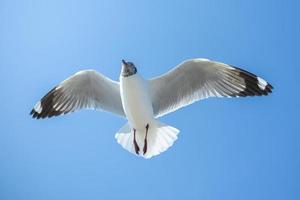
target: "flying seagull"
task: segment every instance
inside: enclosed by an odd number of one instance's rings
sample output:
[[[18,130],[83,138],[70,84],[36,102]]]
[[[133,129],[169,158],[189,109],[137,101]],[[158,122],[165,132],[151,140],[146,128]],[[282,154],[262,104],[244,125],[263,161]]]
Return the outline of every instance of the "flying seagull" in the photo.
[[[36,104],[30,113],[33,118],[42,119],[69,113],[82,109],[91,109],[107,111],[128,119],[128,122],[116,133],[115,137],[118,143],[124,148],[130,152],[144,158],[150,158],[163,152],[172,146],[180,130],[160,122],[157,118],[172,112],[178,109],[191,104],[196,101],[211,97],[230,97],[265,96],[272,92],[273,87],[265,80],[251,73],[239,68],[226,64],[205,59],[191,59],[183,62],[173,69],[163,75],[147,80],[142,77],[133,63],[122,60],[122,67],[119,82],[114,81],[94,70],[86,70],[80,71],[60,83],[49,92],[39,101]]]

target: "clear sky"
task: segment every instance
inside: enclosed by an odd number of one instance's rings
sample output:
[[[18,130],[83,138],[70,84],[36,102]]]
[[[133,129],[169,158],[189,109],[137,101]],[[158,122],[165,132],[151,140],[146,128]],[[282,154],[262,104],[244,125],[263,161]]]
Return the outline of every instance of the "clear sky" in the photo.
[[[0,200],[39,200],[136,199],[151,200],[155,199],[248,200],[258,199],[287,200],[300,199],[300,178],[299,79],[300,67],[298,63],[300,42],[299,13],[300,5],[295,1],[273,0],[267,1],[213,0],[177,1],[173,0],[131,1],[120,0],[94,1],[63,1],[59,0],[43,1],[0,0],[0,111]],[[264,78],[274,86],[274,92],[268,97],[229,99],[210,99],[199,102],[164,117],[160,120],[181,130],[178,140],[169,150],[150,160],[144,160],[125,151],[114,139],[114,133],[127,122],[113,115],[101,112],[85,111],[46,120],[33,120],[29,115],[30,110],[39,99],[55,85],[79,70],[92,68],[115,80],[119,78],[121,59],[134,61],[143,77],[149,78],[168,71],[183,60],[197,57],[207,58],[239,66]]]

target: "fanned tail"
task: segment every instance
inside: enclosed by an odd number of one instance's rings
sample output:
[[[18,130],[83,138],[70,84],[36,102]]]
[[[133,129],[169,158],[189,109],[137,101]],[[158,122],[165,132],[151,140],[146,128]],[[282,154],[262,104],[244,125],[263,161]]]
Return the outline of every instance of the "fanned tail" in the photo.
[[[144,130],[137,130],[136,135],[136,140],[140,150],[138,153],[138,155],[147,159],[157,155],[165,151],[170,147],[171,147],[177,138],[177,134],[179,133],[179,130],[173,127],[167,125],[158,121],[153,121],[149,126],[147,138],[147,150],[144,154],[143,149],[145,142],[144,143],[146,129]],[[119,130],[115,137],[120,145],[125,149],[133,154],[137,155],[135,151],[133,140],[133,132],[131,127],[127,123]]]

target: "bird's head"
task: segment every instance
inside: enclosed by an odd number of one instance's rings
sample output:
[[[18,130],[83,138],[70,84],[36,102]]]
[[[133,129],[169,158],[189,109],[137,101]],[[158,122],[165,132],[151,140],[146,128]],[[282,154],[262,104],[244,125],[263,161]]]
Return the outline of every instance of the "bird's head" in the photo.
[[[126,77],[132,76],[133,75],[137,73],[137,70],[135,66],[132,62],[128,62],[124,60],[122,60],[122,67],[121,76]]]

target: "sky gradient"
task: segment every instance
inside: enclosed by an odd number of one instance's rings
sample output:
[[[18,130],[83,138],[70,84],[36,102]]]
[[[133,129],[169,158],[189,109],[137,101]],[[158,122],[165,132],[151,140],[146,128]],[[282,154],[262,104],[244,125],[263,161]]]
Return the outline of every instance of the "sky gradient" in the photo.
[[[0,0],[0,98],[0,200],[34,200],[139,199],[148,200],[152,199],[251,200],[255,199],[290,200],[300,199],[299,114],[299,66],[300,25],[299,2],[276,0],[269,1],[211,0],[179,1],[173,0],[157,1],[95,1],[28,1]],[[114,133],[127,122],[113,115],[102,112],[84,111],[46,120],[32,120],[28,113],[39,99],[57,84],[77,71],[84,69],[94,69],[113,79],[118,80],[122,58],[135,62],[140,74],[147,78],[160,75],[184,60],[198,57],[220,61],[240,67],[264,78],[274,86],[274,92],[268,97],[229,99],[206,99],[159,119],[181,130],[179,138],[169,150],[150,160],[144,160],[125,151],[114,139]]]

